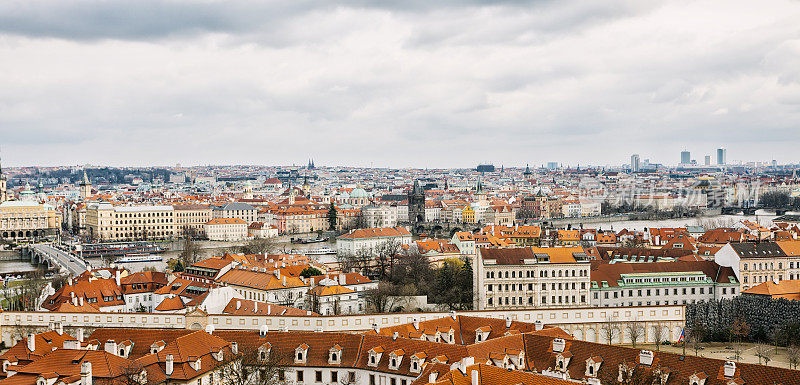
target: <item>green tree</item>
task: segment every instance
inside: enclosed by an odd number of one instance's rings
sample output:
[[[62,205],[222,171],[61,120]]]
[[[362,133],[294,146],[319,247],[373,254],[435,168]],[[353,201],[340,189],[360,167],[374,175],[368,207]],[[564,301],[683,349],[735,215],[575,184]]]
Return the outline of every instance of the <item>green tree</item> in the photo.
[[[307,278],[309,277],[322,275],[322,272],[318,269],[314,267],[308,267],[301,271],[300,276]]]
[[[333,230],[332,231],[336,229],[337,217],[337,212],[335,206],[333,202],[331,202],[330,205],[327,215],[329,223],[329,230]]]

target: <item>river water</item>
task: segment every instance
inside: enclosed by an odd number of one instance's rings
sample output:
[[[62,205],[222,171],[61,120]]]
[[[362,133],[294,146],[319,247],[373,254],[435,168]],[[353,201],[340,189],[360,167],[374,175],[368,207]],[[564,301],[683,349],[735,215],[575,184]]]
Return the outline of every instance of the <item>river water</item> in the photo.
[[[773,225],[772,220],[777,216],[773,214],[767,215],[721,215],[693,218],[688,218],[657,220],[639,220],[584,224],[583,228],[590,228],[619,231],[623,229],[641,231],[646,228],[661,227],[670,227],[668,228],[691,226],[701,226],[706,230],[717,227],[729,227],[742,220],[748,220],[762,225],[769,228]]]

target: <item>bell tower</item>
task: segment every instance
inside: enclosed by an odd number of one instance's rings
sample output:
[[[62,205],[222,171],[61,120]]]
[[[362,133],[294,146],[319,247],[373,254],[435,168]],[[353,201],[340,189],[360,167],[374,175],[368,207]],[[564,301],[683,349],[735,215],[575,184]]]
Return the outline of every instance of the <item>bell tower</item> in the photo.
[[[420,187],[419,182],[415,179],[412,190],[408,196],[409,223],[416,225],[425,221],[425,195],[424,190]]]
[[[0,163],[0,203],[4,202],[8,200],[7,191],[7,180],[5,175],[3,174],[2,170],[2,166]]]
[[[79,185],[79,189],[81,200],[85,200],[92,195],[92,185],[84,168],[83,174],[83,178]]]

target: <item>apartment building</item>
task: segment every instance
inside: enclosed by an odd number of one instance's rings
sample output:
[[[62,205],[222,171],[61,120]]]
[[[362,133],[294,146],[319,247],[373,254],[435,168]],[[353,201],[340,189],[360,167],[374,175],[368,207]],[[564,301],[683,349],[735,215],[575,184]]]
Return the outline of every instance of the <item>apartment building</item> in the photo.
[[[360,250],[370,250],[386,242],[397,242],[401,245],[410,245],[412,238],[411,232],[402,227],[388,227],[384,228],[370,228],[353,230],[336,238],[337,253],[351,255],[355,254]]]
[[[627,306],[674,305],[700,302],[710,300],[729,299],[739,294],[739,284],[731,267],[723,267],[712,261],[677,261],[673,262],[637,263],[595,263],[591,273],[591,305],[608,307]]]
[[[230,202],[213,208],[212,215],[214,219],[219,218],[240,218],[248,224],[257,221],[258,215],[258,210],[250,204],[239,202]]]
[[[205,224],[212,219],[212,209],[209,205],[195,204],[173,204],[176,231],[181,233],[188,231],[192,236],[205,237]]]
[[[48,235],[53,235],[57,232],[61,225],[61,217],[51,205],[28,201],[5,201],[0,204],[0,238],[12,240],[32,240],[41,238]]]
[[[103,241],[144,240],[161,239],[170,239],[176,236],[177,229],[175,223],[175,212],[173,206],[159,205],[125,206],[115,206],[108,203],[92,203],[87,205],[86,222],[88,236],[92,239]]]
[[[551,248],[533,247],[520,248],[479,248],[476,259],[474,278],[475,297],[474,308],[480,310],[511,309],[538,307],[560,307],[589,306],[590,260],[582,247],[555,247]]]
[[[787,279],[795,279],[800,278],[800,241],[790,241],[762,242],[732,242],[725,245],[715,254],[714,259],[719,265],[731,267],[740,283],[740,292],[765,282],[780,282]]]
[[[204,227],[205,229],[205,233],[209,240],[218,241],[238,241],[248,239],[248,224],[244,220],[237,218],[215,218],[207,222]]]

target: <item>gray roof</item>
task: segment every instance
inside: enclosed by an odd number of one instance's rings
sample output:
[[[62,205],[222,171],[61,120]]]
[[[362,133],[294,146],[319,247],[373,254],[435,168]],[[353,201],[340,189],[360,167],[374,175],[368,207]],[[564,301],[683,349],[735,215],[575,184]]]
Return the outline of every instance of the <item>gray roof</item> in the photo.
[[[776,242],[736,242],[734,243],[730,243],[731,246],[740,257],[752,258],[753,257],[785,257],[786,255]]]
[[[256,208],[248,204],[239,202],[231,202],[223,205],[214,207],[214,210],[222,210],[226,211],[237,210],[256,210]]]

